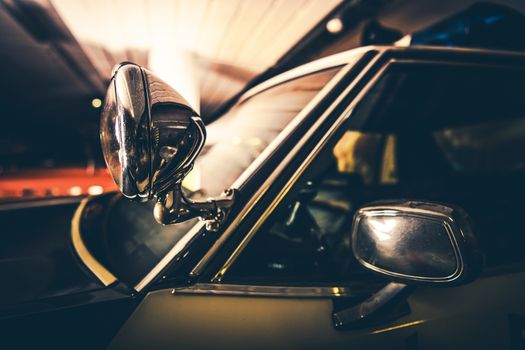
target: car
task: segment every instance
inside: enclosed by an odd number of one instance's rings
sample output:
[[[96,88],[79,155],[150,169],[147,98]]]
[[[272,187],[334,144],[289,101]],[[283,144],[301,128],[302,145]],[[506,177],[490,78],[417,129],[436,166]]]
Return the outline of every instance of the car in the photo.
[[[148,70],[128,62],[115,67],[101,117],[101,140],[106,162],[120,192],[85,198],[75,210],[70,232],[50,243],[47,261],[32,261],[25,272],[4,285],[1,325],[4,340],[20,347],[30,344],[118,349],[145,348],[200,348],[393,349],[516,349],[524,347],[525,299],[521,291],[525,285],[523,224],[525,159],[525,100],[522,95],[525,72],[525,54],[511,51],[436,47],[369,46],[330,56],[285,72],[249,90],[218,120],[207,126],[181,95]]]

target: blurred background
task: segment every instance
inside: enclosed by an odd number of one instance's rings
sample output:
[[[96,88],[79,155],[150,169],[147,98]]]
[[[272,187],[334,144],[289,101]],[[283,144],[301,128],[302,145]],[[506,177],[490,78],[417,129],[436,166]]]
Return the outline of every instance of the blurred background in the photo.
[[[0,119],[0,202],[10,207],[37,200],[53,200],[57,198],[79,198],[114,190],[113,182],[106,170],[100,149],[98,136],[99,116],[112,67],[122,61],[132,61],[151,69],[181,92],[202,115],[206,123],[215,120],[246,89],[274,75],[311,60],[364,45],[390,43],[479,2],[470,0],[228,0],[5,0],[0,2]],[[525,13],[525,2],[521,0],[491,1]]]

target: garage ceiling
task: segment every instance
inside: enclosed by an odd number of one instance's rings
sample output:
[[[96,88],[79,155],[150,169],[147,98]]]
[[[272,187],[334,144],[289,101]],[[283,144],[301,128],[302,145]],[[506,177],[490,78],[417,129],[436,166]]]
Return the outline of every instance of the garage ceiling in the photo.
[[[211,114],[220,104],[240,90],[250,79],[270,67],[338,4],[340,0],[175,0],[168,1],[156,0],[94,0],[81,2],[66,0],[51,0],[53,5],[95,66],[103,76],[109,76],[112,66],[120,61],[129,60],[148,66],[181,91],[187,99],[200,106],[203,116]]]
[[[0,80],[0,98],[2,123],[4,127],[0,129],[0,136],[19,132],[23,134],[44,133],[41,128],[52,129],[74,125],[96,125],[99,112],[91,107],[92,98],[100,96],[105,89],[105,81],[98,73],[75,40],[59,20],[58,15],[42,2],[37,4],[29,1],[19,2],[4,0],[0,5],[0,72],[2,76]]]

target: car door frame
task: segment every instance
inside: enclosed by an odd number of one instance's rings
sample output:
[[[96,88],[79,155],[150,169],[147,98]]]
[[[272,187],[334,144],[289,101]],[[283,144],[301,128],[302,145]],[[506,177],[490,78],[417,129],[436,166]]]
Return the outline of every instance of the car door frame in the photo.
[[[290,188],[325,143],[348,117],[354,108],[392,63],[401,63],[449,64],[498,66],[511,64],[525,67],[525,55],[520,53],[489,50],[465,49],[453,49],[433,47],[414,48],[376,47],[371,50],[374,54],[345,90],[340,95],[318,118],[297,144],[287,152],[288,156],[281,163],[281,167],[274,170],[252,198],[252,202],[243,207],[210,249],[191,271],[190,276],[194,283],[176,290],[180,292],[202,294],[242,295],[304,296],[313,297],[337,297],[360,296],[367,290],[352,290],[343,285],[317,286],[313,287],[292,285],[286,286],[231,284],[221,283],[225,274]],[[283,177],[283,171],[292,161],[294,157],[298,157],[302,163],[300,169],[296,170],[283,187],[281,183],[278,193],[265,200],[264,195],[271,192],[270,187],[279,187],[278,179]],[[256,218],[255,224],[251,225],[248,232],[240,232],[241,223]],[[306,143],[315,143],[314,151],[302,149]],[[311,140],[316,136],[321,139],[321,144]],[[323,131],[322,124],[331,124],[327,130]],[[258,205],[260,210],[254,209]],[[316,72],[312,70],[308,74]]]

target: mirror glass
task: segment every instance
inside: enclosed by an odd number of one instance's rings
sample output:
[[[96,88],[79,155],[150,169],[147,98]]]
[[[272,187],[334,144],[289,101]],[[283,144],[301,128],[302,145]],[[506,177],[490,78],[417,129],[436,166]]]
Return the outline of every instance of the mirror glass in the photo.
[[[460,266],[458,254],[450,227],[446,221],[437,217],[386,211],[373,211],[358,216],[354,222],[353,243],[354,254],[361,263],[369,268],[392,276],[403,277],[425,280],[449,279],[456,274]]]

